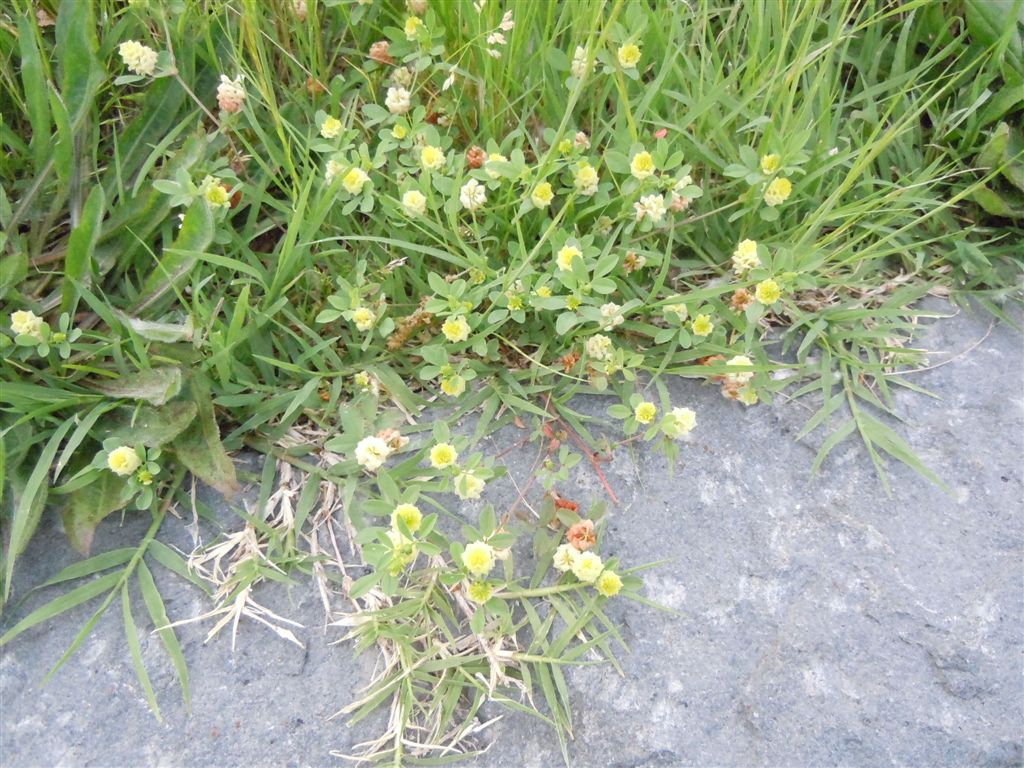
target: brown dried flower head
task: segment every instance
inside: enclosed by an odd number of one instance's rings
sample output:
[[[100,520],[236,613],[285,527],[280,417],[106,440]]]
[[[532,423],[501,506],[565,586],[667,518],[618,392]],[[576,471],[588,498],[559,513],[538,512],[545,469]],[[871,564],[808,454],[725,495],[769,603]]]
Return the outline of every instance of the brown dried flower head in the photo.
[[[593,521],[588,519],[584,519],[572,526],[567,533],[567,540],[569,544],[579,551],[585,551],[593,547],[596,542],[596,536]]]
[[[389,65],[394,64],[394,60],[389,54],[389,41],[383,40],[374,43],[370,46],[369,55],[371,59],[379,63]]]
[[[466,155],[467,164],[470,168],[475,170],[481,168],[487,160],[487,154],[484,149],[478,146],[472,146],[467,150]]]
[[[737,312],[744,312],[752,303],[754,299],[753,295],[745,288],[738,288],[731,297],[730,304],[731,308]]]
[[[625,255],[623,262],[623,267],[626,273],[630,274],[642,268],[646,262],[646,258],[642,255],[634,251],[628,251]]]
[[[409,443],[409,438],[402,436],[398,430],[392,428],[388,428],[380,431],[377,435],[380,439],[384,440],[392,451],[399,450]]]

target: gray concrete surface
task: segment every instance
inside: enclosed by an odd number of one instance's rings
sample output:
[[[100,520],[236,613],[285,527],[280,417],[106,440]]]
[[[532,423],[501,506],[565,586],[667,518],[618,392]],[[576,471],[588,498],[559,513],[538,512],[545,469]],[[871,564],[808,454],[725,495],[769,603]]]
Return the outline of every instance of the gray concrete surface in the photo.
[[[607,550],[630,563],[673,558],[647,578],[647,594],[682,612],[677,618],[620,600],[612,608],[633,651],[623,658],[625,678],[598,666],[578,669],[569,676],[578,725],[571,749],[574,766],[1008,766],[1024,764],[1022,642],[1024,630],[1022,468],[1024,449],[1024,357],[1020,335],[1000,325],[971,353],[954,357],[986,334],[987,316],[962,314],[934,325],[924,339],[933,363],[953,361],[913,377],[941,400],[901,392],[902,434],[953,489],[947,496],[903,466],[889,465],[895,493],[887,499],[862,448],[852,443],[839,448],[818,480],[808,477],[817,439],[795,444],[792,438],[810,412],[800,404],[744,409],[691,379],[670,382],[673,400],[696,408],[701,423],[674,477],[667,476],[665,458],[639,448],[621,451],[605,470],[622,503],[610,520]],[[81,608],[16,640],[0,656],[0,761],[5,766],[294,766],[340,764],[328,755],[373,734],[374,722],[353,730],[325,718],[344,705],[369,678],[373,657],[354,659],[345,646],[327,646],[320,603],[310,583],[289,589],[273,585],[259,594],[262,602],[304,624],[305,653],[252,624],[242,624],[235,654],[226,636],[203,646],[205,626],[179,630],[192,675],[195,712],[185,716],[169,664],[155,636],[143,636],[143,648],[166,719],[160,724],[149,714],[132,670],[116,605],[70,662],[42,689],[37,685],[90,613]],[[488,731],[495,747],[472,764],[492,768],[560,765],[555,738],[534,720],[511,713]],[[30,547],[17,583],[24,590],[75,559],[57,536],[42,534]],[[194,616],[207,606],[199,591],[157,572],[172,618]],[[131,516],[106,522],[97,536],[96,551],[137,541],[145,526]],[[580,500],[602,496],[601,486],[584,461],[571,480],[571,495]],[[188,547],[184,523],[173,520],[164,527],[167,541]],[[5,627],[50,595],[37,594],[3,618]],[[519,482],[528,467],[525,456],[507,460]],[[489,488],[494,500],[510,499],[508,481]],[[601,416],[606,402],[579,402],[580,410]],[[491,451],[511,437],[499,433],[490,443]],[[134,613],[142,626],[145,611],[140,601]]]

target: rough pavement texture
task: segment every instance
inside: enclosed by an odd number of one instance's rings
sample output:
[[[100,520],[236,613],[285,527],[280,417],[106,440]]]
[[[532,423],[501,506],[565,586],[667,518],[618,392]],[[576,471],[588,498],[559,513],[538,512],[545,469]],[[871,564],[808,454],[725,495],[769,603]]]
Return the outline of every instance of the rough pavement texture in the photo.
[[[575,766],[810,766],[814,765],[1007,766],[1022,765],[1024,485],[1024,357],[1020,335],[1001,325],[967,355],[953,357],[986,334],[988,317],[963,314],[936,323],[923,342],[934,362],[953,361],[912,377],[942,399],[900,393],[898,402],[907,419],[900,432],[953,489],[948,496],[903,466],[890,465],[894,494],[887,498],[862,447],[852,443],[838,448],[818,480],[808,475],[818,440],[794,443],[793,436],[811,412],[798,403],[745,410],[691,379],[670,382],[674,404],[691,404],[699,413],[699,428],[672,478],[663,457],[638,447],[621,451],[605,471],[622,504],[611,516],[605,551],[631,564],[671,557],[674,562],[648,574],[646,594],[682,612],[678,618],[621,600],[612,606],[633,652],[623,658],[625,678],[602,666],[577,669],[569,677],[576,704],[576,740],[570,747]],[[155,635],[143,634],[143,650],[166,719],[159,724],[148,712],[130,663],[116,604],[66,666],[42,689],[38,684],[90,614],[81,608],[21,636],[0,657],[0,761],[5,766],[331,765],[341,762],[329,755],[373,734],[374,722],[350,731],[340,719],[326,722],[369,678],[374,658],[353,659],[345,646],[327,646],[320,603],[309,582],[289,590],[273,584],[258,595],[262,603],[303,623],[307,652],[284,643],[259,626],[243,622],[234,654],[227,636],[202,645],[207,626],[189,625],[178,630],[193,680],[194,714],[184,715],[171,668]],[[510,714],[490,729],[495,748],[473,764],[489,768],[557,766],[561,761],[554,735],[526,716]],[[38,584],[75,558],[57,536],[41,532],[24,558],[18,588]],[[157,574],[172,619],[196,615],[207,607],[201,593],[164,572]],[[97,537],[96,551],[137,542],[146,527],[135,516],[106,522]],[[601,497],[602,487],[584,462],[573,476],[570,491],[579,500]],[[3,619],[5,628],[56,592],[31,596]],[[184,522],[165,524],[164,540],[189,548]],[[522,483],[530,465],[525,456],[507,461],[512,475]],[[602,416],[607,403],[596,399],[577,403],[585,413]],[[495,502],[510,499],[508,480],[489,489]],[[135,619],[148,628],[140,600]],[[512,438],[499,433],[486,450]]]

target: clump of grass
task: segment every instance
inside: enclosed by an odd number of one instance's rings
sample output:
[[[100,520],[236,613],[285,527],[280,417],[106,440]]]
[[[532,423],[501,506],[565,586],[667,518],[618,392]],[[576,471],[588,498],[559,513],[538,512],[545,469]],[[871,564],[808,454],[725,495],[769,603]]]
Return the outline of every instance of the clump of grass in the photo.
[[[566,738],[572,729],[562,667],[593,651],[610,660],[615,631],[591,593],[571,580],[543,587],[554,543],[538,548],[535,574],[506,573],[482,609],[465,602],[470,580],[452,535],[378,520],[405,503],[448,517],[443,494],[473,499],[503,468],[474,447],[488,431],[517,422],[550,451],[541,478],[553,506],[566,469],[588,455],[599,473],[589,424],[569,404],[578,393],[600,394],[628,440],[645,440],[676,463],[701,415],[669,398],[663,375],[699,376],[743,407],[780,397],[816,399],[801,436],[823,432],[815,472],[843,439],[860,438],[885,484],[887,457],[940,482],[889,424],[896,388],[920,389],[903,375],[925,359],[915,340],[926,293],[978,299],[994,315],[1020,288],[1021,96],[1021,23],[1008,4],[965,2],[949,15],[929,3],[678,3],[661,7],[626,2],[528,3],[505,9],[494,3],[225,2],[214,4],[16,1],[0,20],[1,90],[0,291],[9,328],[0,337],[0,489],[7,546],[2,567],[4,601],[12,594],[17,562],[46,508],[59,507],[73,545],[88,556],[96,525],[120,508],[148,510],[154,526],[139,548],[93,555],[52,583],[91,578],[14,625],[0,643],[72,606],[106,594],[67,658],[120,590],[130,650],[151,705],[157,705],[139,656],[127,582],[137,576],[148,609],[188,691],[184,662],[146,564],[148,559],[214,590],[215,631],[248,615],[292,640],[286,622],[252,601],[255,585],[300,569],[315,573],[328,611],[337,579],[353,602],[352,639],[389,659],[355,714],[389,701],[392,717],[385,739],[366,746],[374,759],[463,748],[481,702],[496,697],[535,712]],[[244,447],[266,455],[258,504],[243,513],[244,528],[186,560],[155,539],[167,507],[189,500],[181,485],[186,471],[233,499],[240,486],[230,454]],[[506,550],[507,518],[493,515],[461,540]],[[452,438],[444,424],[477,415],[475,433]],[[342,558],[346,536],[361,556]]]

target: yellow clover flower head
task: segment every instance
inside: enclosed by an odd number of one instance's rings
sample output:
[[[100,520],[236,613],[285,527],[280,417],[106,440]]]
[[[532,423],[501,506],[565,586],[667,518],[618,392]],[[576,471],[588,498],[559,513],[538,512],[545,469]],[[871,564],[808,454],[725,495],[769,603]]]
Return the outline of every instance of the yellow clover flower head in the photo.
[[[402,198],[402,205],[405,212],[410,216],[419,216],[425,214],[427,201],[426,197],[418,190],[413,189],[405,192]]]
[[[656,170],[656,166],[650,153],[646,151],[641,151],[634,155],[631,160],[630,165],[631,174],[639,180],[643,180],[653,175]]]
[[[484,480],[471,473],[463,472],[456,477],[454,484],[455,493],[461,500],[479,499],[486,484]]]
[[[542,182],[533,189],[530,197],[531,201],[535,207],[543,209],[548,207],[552,201],[554,197],[552,186],[549,182]]]
[[[125,477],[132,474],[141,464],[141,459],[134,448],[127,446],[120,446],[109,452],[107,458],[107,465],[110,470],[119,476]]]
[[[595,589],[604,597],[611,597],[616,595],[622,589],[622,580],[614,571],[604,570],[595,582]]]
[[[680,323],[685,321],[688,317],[688,309],[685,303],[681,302],[666,305],[663,310],[666,316],[669,315],[675,315]]]
[[[127,69],[135,74],[147,77],[153,75],[157,62],[157,53],[152,49],[134,40],[128,40],[119,45],[118,51]]]
[[[654,403],[645,401],[638,404],[634,410],[634,417],[639,424],[651,424],[657,414],[657,408]]]
[[[749,239],[745,239],[739,242],[733,254],[732,263],[734,272],[739,276],[741,276],[748,271],[761,265],[761,261],[758,255],[758,245],[756,241]]]
[[[603,570],[603,563],[600,557],[596,553],[589,551],[578,553],[574,560],[571,569],[576,578],[583,582],[590,583],[594,583]]]
[[[577,549],[570,544],[564,543],[559,546],[554,554],[553,565],[557,570],[564,573],[572,570],[575,563],[580,553]]]
[[[777,154],[767,154],[761,157],[760,164],[762,173],[766,175],[770,175],[776,172],[780,166],[780,156]]]
[[[500,177],[500,173],[496,169],[487,167],[493,162],[507,162],[507,157],[499,153],[490,153],[487,158],[484,165],[484,170],[491,179],[497,179]]]
[[[596,193],[598,189],[599,177],[597,170],[590,164],[584,161],[579,164],[574,175],[574,185],[578,193],[585,196],[590,196]]]
[[[493,596],[493,587],[489,582],[481,581],[472,583],[467,591],[469,598],[474,602],[478,604],[484,604]]]
[[[421,165],[428,170],[439,170],[444,167],[446,160],[445,153],[438,147],[427,145],[421,149],[420,156]]]
[[[636,67],[641,57],[641,50],[636,44],[630,43],[620,47],[617,52],[618,63],[625,69],[631,69]]]
[[[432,466],[437,470],[445,469],[454,465],[458,458],[458,454],[455,448],[449,443],[438,443],[431,448],[429,455],[429,459]]]
[[[757,284],[755,291],[755,296],[758,302],[764,305],[772,305],[778,301],[781,297],[782,292],[780,287],[777,282],[772,279],[767,279]]]
[[[408,134],[408,129],[404,125],[400,123],[396,123],[392,129],[391,133],[394,138],[398,140],[403,140]]]
[[[700,314],[692,321],[691,328],[693,334],[702,337],[706,337],[712,333],[714,329],[714,324],[711,320],[709,315],[705,314]]]
[[[582,255],[580,249],[572,245],[566,244],[557,252],[556,261],[559,268],[564,271],[571,271],[574,259]]]
[[[368,174],[360,168],[354,167],[347,172],[342,179],[342,184],[346,191],[353,195],[357,195],[361,193],[365,184],[369,179]]]
[[[676,439],[687,435],[696,427],[696,414],[692,409],[685,407],[675,407],[666,417],[663,427],[665,434],[672,439]]]
[[[352,313],[352,319],[359,331],[364,332],[369,331],[374,325],[376,318],[375,312],[367,307],[359,307]]]
[[[782,177],[777,177],[771,181],[764,193],[764,200],[767,205],[773,207],[779,205],[788,199],[792,191],[792,185],[788,178]]]
[[[754,371],[743,371],[741,372],[729,373],[725,374],[726,381],[743,386],[753,379],[754,375]],[[742,355],[737,355],[726,361],[726,366],[752,366],[753,362],[748,356]]]
[[[477,576],[486,576],[495,565],[496,557],[493,547],[482,541],[476,541],[467,545],[462,556],[463,563],[469,572]]]
[[[465,379],[461,376],[456,374],[456,375],[446,377],[442,379],[440,385],[443,392],[448,396],[457,397],[462,395],[466,389]]]
[[[468,338],[470,331],[470,327],[465,317],[459,314],[458,316],[450,317],[442,324],[442,332],[448,341],[454,343],[458,343],[464,341]]]
[[[17,335],[25,335],[37,337],[40,335],[44,322],[42,318],[27,310],[20,310],[11,313],[10,319],[12,331]]]
[[[341,122],[338,118],[331,116],[327,116],[322,123],[320,131],[322,137],[328,139],[334,139],[339,135],[343,127]]]
[[[587,354],[592,360],[603,361],[610,360],[614,353],[614,346],[612,340],[608,337],[602,334],[596,334],[586,340],[585,347]]]
[[[406,502],[395,507],[391,517],[391,524],[394,529],[398,531],[398,521],[401,520],[405,525],[409,531],[414,533],[420,528],[423,517],[419,508],[412,504]]]
[[[209,175],[205,177],[200,185],[199,189],[204,198],[211,207],[218,208],[226,208],[230,206],[231,196],[228,190],[223,184],[219,178]]]
[[[355,448],[355,458],[358,464],[371,472],[378,470],[385,462],[392,452],[391,448],[385,440],[375,435],[362,438]]]
[[[404,30],[407,40],[411,41],[415,41],[420,33],[421,28],[423,28],[423,22],[418,16],[411,16],[405,21]]]

